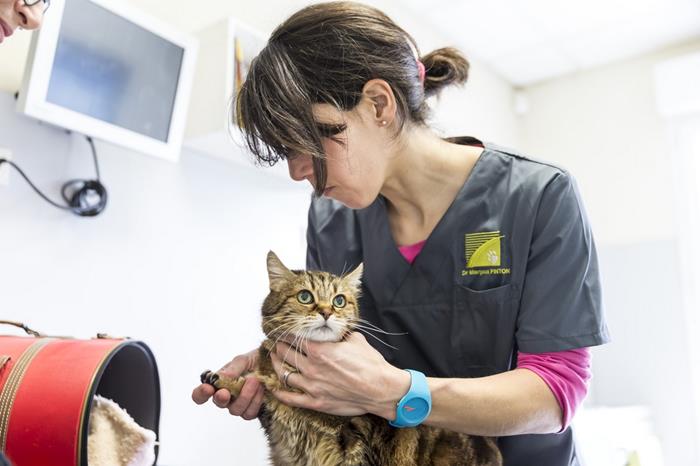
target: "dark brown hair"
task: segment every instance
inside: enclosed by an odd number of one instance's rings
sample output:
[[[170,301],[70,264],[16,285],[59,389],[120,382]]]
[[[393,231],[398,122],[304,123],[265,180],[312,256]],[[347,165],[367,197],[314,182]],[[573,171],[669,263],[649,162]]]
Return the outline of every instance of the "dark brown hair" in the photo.
[[[246,145],[259,162],[271,165],[293,154],[309,154],[313,156],[317,196],[323,192],[326,182],[325,160],[321,141],[323,137],[332,137],[345,130],[346,125],[324,125],[314,120],[311,105],[321,103],[331,104],[340,111],[350,111],[359,103],[365,83],[374,78],[383,79],[390,85],[397,102],[398,136],[408,119],[412,124],[425,125],[428,114],[427,97],[435,95],[446,85],[466,83],[470,64],[459,51],[450,47],[438,49],[420,58],[426,68],[425,81],[421,83],[416,57],[420,56],[414,39],[378,9],[356,2],[338,1],[311,5],[297,12],[276,28],[260,54],[253,59],[247,77],[235,100],[235,120],[243,131]]]

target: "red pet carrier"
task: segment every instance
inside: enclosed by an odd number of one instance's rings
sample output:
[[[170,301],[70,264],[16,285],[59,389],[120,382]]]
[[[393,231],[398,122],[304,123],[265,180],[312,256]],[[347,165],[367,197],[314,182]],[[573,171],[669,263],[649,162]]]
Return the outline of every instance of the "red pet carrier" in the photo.
[[[0,336],[0,448],[14,466],[88,466],[87,455],[88,423],[93,396],[97,394],[113,400],[130,414],[138,424],[158,434],[160,407],[160,392],[158,371],[154,356],[145,343],[128,339],[114,338],[99,334],[96,338],[85,340],[62,337],[47,337],[19,323],[0,321],[23,328],[31,337]]]

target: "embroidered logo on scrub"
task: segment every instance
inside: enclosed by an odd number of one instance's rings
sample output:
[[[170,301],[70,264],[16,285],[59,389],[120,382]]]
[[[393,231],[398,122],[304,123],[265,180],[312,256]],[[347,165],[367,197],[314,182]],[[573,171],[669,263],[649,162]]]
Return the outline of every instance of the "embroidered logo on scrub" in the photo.
[[[462,272],[462,276],[469,275],[480,275],[511,274],[510,268],[502,268],[502,251],[501,240],[506,235],[501,235],[499,231],[472,233],[465,234],[465,251],[466,267]]]

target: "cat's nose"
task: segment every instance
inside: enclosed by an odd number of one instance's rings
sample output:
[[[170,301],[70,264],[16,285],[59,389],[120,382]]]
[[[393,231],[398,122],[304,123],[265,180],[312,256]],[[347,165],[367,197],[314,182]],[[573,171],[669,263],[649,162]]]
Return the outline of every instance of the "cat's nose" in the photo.
[[[325,320],[329,320],[328,319],[332,313],[330,308],[326,307],[319,307],[318,310],[319,314],[321,314],[324,318]]]

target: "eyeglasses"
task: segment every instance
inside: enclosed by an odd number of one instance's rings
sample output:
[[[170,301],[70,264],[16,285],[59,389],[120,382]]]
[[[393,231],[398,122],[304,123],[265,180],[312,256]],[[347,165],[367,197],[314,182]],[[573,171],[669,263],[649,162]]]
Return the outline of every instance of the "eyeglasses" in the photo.
[[[46,12],[50,5],[50,0],[24,0],[25,5],[29,7],[31,7],[39,3],[43,3],[43,12]]]

